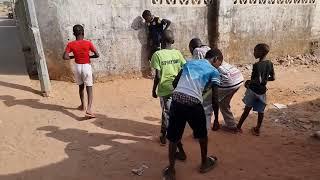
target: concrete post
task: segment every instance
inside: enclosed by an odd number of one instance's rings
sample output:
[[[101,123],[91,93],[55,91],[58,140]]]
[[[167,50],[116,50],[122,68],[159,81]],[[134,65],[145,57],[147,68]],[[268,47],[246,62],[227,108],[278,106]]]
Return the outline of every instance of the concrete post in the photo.
[[[31,42],[32,46],[32,50],[34,55],[37,66],[38,75],[40,82],[41,86],[41,90],[44,96],[49,96],[51,88],[51,87],[46,61],[44,52],[40,33],[39,28],[36,12],[34,2],[33,0],[23,0],[26,9],[25,9],[27,17],[28,25],[30,30],[31,38],[33,42]]]

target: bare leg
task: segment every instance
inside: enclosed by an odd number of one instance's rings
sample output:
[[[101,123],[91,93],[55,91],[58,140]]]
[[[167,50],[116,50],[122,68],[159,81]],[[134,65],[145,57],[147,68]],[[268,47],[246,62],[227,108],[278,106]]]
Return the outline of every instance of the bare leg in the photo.
[[[174,157],[178,160],[185,161],[187,158],[186,154],[184,150],[183,145],[181,142],[181,140],[178,144],[177,142],[177,151],[175,155],[177,157]]]
[[[242,129],[241,128],[244,122],[248,116],[252,108],[253,107],[248,107],[246,106],[243,113],[237,126],[238,129]]]
[[[207,159],[208,145],[208,138],[201,138],[203,139],[199,139],[199,141],[201,152],[201,161],[202,165],[206,164],[207,163]]]
[[[93,90],[92,86],[88,86],[86,87],[88,99],[87,113],[92,114],[92,108],[93,94]]]
[[[213,169],[216,163],[217,159],[216,157],[212,156],[208,157],[207,155],[208,149],[208,137],[204,138],[199,140],[201,151],[201,160],[200,173],[205,173]]]
[[[169,165],[168,167],[164,169],[163,174],[163,178],[166,180],[175,180],[175,156],[177,149],[177,143],[170,142],[169,145]]]
[[[258,113],[258,122],[256,127],[256,131],[259,132],[260,132],[260,128],[261,128],[264,117],[264,113]]]
[[[80,85],[79,86],[79,94],[81,102],[81,106],[80,104],[79,109],[83,111],[84,109],[85,111],[84,98],[84,84]]]
[[[175,154],[177,150],[177,143],[174,143],[170,142],[169,147],[169,169],[173,169],[171,170],[175,169]]]

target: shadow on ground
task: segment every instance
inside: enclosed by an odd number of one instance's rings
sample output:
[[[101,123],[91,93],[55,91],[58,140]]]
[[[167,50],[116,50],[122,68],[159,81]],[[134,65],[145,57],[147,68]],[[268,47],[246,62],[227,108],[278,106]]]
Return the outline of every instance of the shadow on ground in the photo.
[[[41,95],[43,94],[39,91],[27,86],[17,84],[13,83],[6,82],[2,81],[0,81],[0,86],[2,86],[10,88],[19,90],[29,92],[37,95]]]
[[[274,124],[278,125],[298,131],[305,132],[311,131],[320,130],[320,98],[315,100],[298,104],[288,105],[288,108],[284,109],[271,109],[266,113],[267,119],[271,120]]]
[[[17,99],[13,96],[9,95],[2,95],[0,98],[7,107],[22,106],[26,106],[35,109],[44,110],[55,111],[60,112],[76,120],[82,120],[82,118],[75,115],[69,111],[67,110],[76,110],[73,108],[67,108],[63,106],[50,104],[41,103],[39,99]]]
[[[0,175],[0,179],[5,180],[14,180],[22,178],[26,180],[43,179],[56,179],[67,180],[74,179],[78,180],[99,179],[124,179],[121,177],[128,177],[131,173],[131,169],[141,165],[143,161],[154,164],[156,161],[148,157],[141,159],[134,155],[138,152],[146,154],[152,154],[151,141],[146,139],[112,134],[92,133],[83,130],[75,129],[62,129],[52,126],[38,128],[38,131],[45,132],[47,137],[66,143],[65,152],[68,158],[60,162],[39,168],[22,172],[17,174],[5,175]]]
[[[59,179],[63,180],[114,179],[119,179],[124,180],[137,178],[131,175],[131,169],[145,163],[150,167],[140,179],[160,179],[161,170],[166,163],[167,155],[166,148],[159,149],[159,146],[146,137],[150,132],[159,128],[158,126],[137,122],[127,119],[123,119],[111,118],[105,115],[98,114],[96,119],[91,122],[97,126],[106,130],[106,133],[94,133],[79,129],[65,129],[53,126],[40,127],[36,130],[43,133],[49,138],[58,141],[66,143],[65,152],[68,157],[60,162],[14,174],[0,175],[0,180],[14,180],[18,179],[31,180],[39,179],[52,180]],[[199,175],[194,168],[194,173],[182,173],[185,168],[190,165],[196,166],[198,155],[198,148],[194,141],[191,137],[185,141],[185,146],[187,151],[191,157],[187,164],[182,167],[178,166],[177,174],[179,178],[185,180],[198,178],[209,179],[213,178],[230,180],[236,177],[240,179],[316,179],[319,174],[316,166],[320,159],[319,153],[320,147],[320,142],[311,138],[303,138],[287,135],[280,136],[275,132],[279,132],[280,127],[276,128],[269,122],[265,122],[266,126],[261,137],[248,136],[246,131],[241,135],[237,135],[227,134],[219,132],[210,134],[210,149],[214,149],[219,156],[220,164],[214,172],[203,175]],[[19,104],[25,105],[37,109],[48,109],[65,113],[65,109],[61,109],[61,106],[42,104],[34,100],[17,100],[11,96],[1,96],[0,99],[9,107]],[[297,118],[303,114],[311,114],[320,110],[320,99],[290,106],[286,111],[292,113],[292,117]],[[272,109],[265,113],[268,115],[266,119],[271,119],[278,116],[279,110]],[[252,114],[248,121],[256,121]],[[150,117],[146,117],[147,120],[158,120],[158,119]],[[316,116],[309,116],[310,119],[317,118]],[[289,131],[284,126],[283,131]],[[244,127],[249,126],[244,123]],[[242,162],[240,167],[238,162]]]
[[[159,127],[154,125],[150,124],[143,123],[132,120],[125,119],[113,118],[100,114],[96,114],[96,118],[93,122],[93,124],[101,128],[117,132],[122,132],[129,133],[136,136],[144,136],[148,137],[152,136],[154,131]]]

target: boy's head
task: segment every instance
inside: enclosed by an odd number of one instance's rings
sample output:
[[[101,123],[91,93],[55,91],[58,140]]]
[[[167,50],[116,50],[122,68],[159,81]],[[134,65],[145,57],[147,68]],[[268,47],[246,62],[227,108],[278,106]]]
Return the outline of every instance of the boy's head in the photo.
[[[148,24],[149,23],[152,21],[153,17],[152,13],[148,10],[145,10],[142,15],[142,16]]]
[[[203,45],[200,39],[199,38],[195,38],[191,40],[189,44],[189,49],[191,53],[192,55],[194,51],[194,49],[201,47]]]
[[[84,33],[84,29],[83,26],[78,24],[78,25],[73,26],[73,32],[74,36],[76,36],[77,37],[82,35],[83,37]]]
[[[262,43],[257,45],[256,45],[254,49],[254,57],[257,59],[261,59],[265,57],[266,57],[270,50],[270,47],[266,44]]]
[[[174,35],[172,31],[170,30],[165,30],[163,33],[163,35],[161,39],[162,43],[165,44],[174,44],[175,40],[174,39]]]
[[[215,68],[219,68],[221,65],[223,61],[223,57],[224,59],[222,52],[217,48],[215,48],[210,50],[206,53],[206,57],[205,57]]]

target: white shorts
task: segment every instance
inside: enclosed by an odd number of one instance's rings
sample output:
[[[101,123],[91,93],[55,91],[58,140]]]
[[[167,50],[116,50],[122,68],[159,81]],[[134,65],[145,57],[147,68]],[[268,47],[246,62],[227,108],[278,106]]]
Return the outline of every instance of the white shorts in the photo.
[[[90,64],[75,64],[75,69],[74,73],[76,82],[78,85],[82,85],[84,84],[86,86],[93,86],[93,81],[92,68]]]

